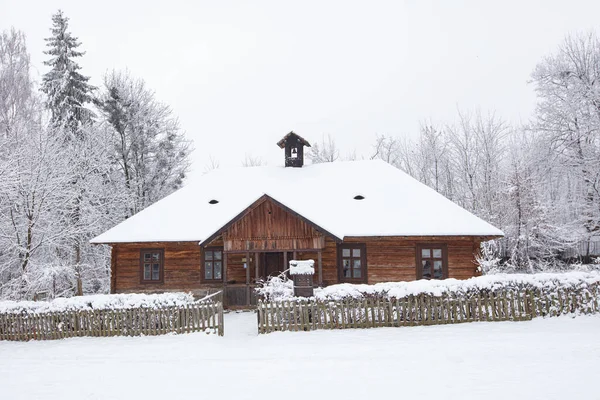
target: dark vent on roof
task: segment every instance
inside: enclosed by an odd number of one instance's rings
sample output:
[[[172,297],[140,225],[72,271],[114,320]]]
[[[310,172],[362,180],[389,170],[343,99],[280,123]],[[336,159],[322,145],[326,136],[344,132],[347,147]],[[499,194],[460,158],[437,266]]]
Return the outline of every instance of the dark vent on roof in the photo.
[[[217,200],[213,199],[209,201],[209,204],[216,204],[220,202]]]
[[[357,200],[361,200],[365,199],[365,197],[361,195],[358,195],[354,196],[354,199]]]

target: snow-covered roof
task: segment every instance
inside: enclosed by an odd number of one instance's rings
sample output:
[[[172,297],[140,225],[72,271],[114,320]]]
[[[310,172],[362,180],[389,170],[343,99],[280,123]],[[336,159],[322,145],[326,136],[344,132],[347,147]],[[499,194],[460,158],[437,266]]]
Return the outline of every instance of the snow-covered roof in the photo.
[[[314,260],[311,259],[307,260],[290,260],[289,263],[290,266],[289,271],[290,275],[314,275]]]
[[[402,171],[380,160],[367,160],[316,164],[297,168],[279,166],[245,167],[214,170],[190,182],[184,187],[93,239],[91,243],[186,241],[204,241],[265,194],[340,239],[349,236],[501,236],[503,232],[472,214]],[[357,201],[356,196],[364,197]]]

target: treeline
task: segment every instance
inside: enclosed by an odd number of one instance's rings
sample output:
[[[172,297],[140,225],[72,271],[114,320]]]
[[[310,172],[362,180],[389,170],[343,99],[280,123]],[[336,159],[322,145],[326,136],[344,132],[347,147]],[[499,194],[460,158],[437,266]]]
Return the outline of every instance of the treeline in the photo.
[[[532,73],[530,83],[535,89],[538,100],[535,113],[526,124],[514,126],[493,113],[459,112],[455,123],[439,124],[424,123],[416,140],[378,135],[370,158],[380,158],[401,169],[504,231],[507,238],[489,244],[483,251],[489,266],[509,270],[529,270],[558,266],[565,261],[565,251],[577,246],[583,258],[589,261],[593,244],[600,245],[600,40],[595,33],[567,37],[554,53],[540,61]],[[340,159],[340,152],[332,138],[326,137],[309,154],[315,162],[328,162]],[[356,159],[356,154],[350,154],[347,159]]]
[[[179,188],[189,167],[190,144],[185,139],[177,119],[170,108],[156,99],[154,92],[140,79],[133,77],[126,71],[110,71],[102,77],[100,87],[91,86],[89,77],[82,72],[78,60],[85,54],[78,39],[70,33],[67,17],[60,10],[52,18],[51,36],[46,39],[45,64],[48,68],[41,82],[35,82],[30,72],[31,66],[24,33],[14,29],[0,33],[0,297],[19,299],[44,294],[54,297],[107,291],[109,282],[109,254],[106,248],[88,244],[91,238]]]

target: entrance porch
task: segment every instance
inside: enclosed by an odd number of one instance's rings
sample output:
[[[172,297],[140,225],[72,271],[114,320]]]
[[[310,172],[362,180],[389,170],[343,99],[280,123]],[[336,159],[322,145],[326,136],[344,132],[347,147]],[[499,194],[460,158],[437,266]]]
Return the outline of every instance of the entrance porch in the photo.
[[[245,308],[256,305],[256,296],[254,290],[261,281],[265,280],[270,276],[276,276],[289,269],[289,260],[296,259],[315,259],[316,272],[313,283],[321,286],[323,282],[322,259],[322,249],[306,249],[308,250],[251,251],[225,251],[223,259],[223,275],[224,305],[229,308]]]

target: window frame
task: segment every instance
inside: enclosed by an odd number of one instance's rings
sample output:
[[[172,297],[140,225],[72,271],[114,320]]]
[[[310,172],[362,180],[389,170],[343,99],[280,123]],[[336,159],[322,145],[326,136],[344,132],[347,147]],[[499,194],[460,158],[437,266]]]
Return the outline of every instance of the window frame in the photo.
[[[343,283],[368,283],[367,249],[366,243],[339,243],[337,246],[337,253],[338,275],[338,282]],[[344,277],[343,268],[343,259],[349,257],[343,257],[343,249],[350,249],[351,253],[351,260],[359,258],[352,256],[352,249],[360,249],[361,253],[360,259],[361,261],[361,278],[350,278]],[[352,266],[352,260],[351,263]]]
[[[448,258],[447,243],[418,243],[416,246],[416,280],[427,278],[423,278],[422,253],[422,249],[442,249],[442,279],[432,278],[428,280],[439,280],[448,279]],[[434,259],[432,256],[425,259]],[[432,276],[433,274],[433,264],[432,266]]]
[[[201,272],[201,278],[203,283],[216,283],[224,281],[224,271],[223,273],[225,263],[224,259],[226,255],[223,247],[208,247],[203,249],[201,256],[201,261],[202,265]],[[206,277],[206,252],[214,252],[219,250],[221,253],[221,278],[215,279],[216,278],[208,279]],[[214,262],[214,253],[211,261]],[[213,266],[213,277],[214,275],[214,264]]]
[[[164,284],[164,249],[154,248],[141,248],[140,251],[140,284]],[[151,280],[153,279],[148,280],[144,279],[144,254],[148,253],[159,253],[159,280]]]

